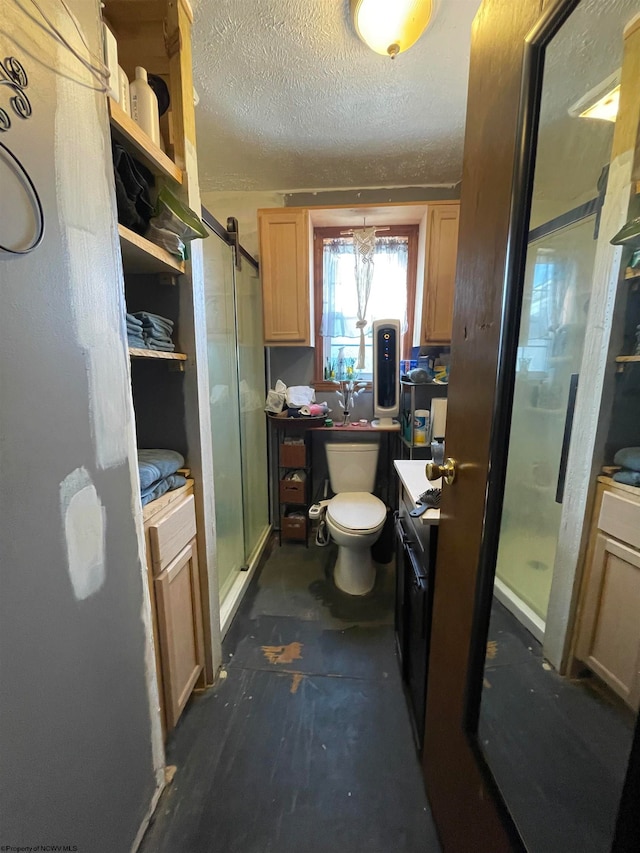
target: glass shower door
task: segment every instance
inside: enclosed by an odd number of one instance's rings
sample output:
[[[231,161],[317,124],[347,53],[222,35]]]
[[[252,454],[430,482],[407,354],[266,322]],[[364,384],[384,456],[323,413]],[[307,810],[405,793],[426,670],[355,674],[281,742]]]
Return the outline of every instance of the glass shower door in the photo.
[[[256,268],[243,259],[241,270],[235,272],[240,418],[241,455],[243,493],[245,557],[248,563],[267,530],[269,523],[268,496],[266,420],[264,410],[265,388],[265,358],[262,323],[262,296],[260,282]]]
[[[504,603],[520,615],[526,614],[529,628],[542,640],[548,607],[561,514],[561,504],[556,499],[566,417],[573,378],[580,372],[596,245],[594,234],[595,219],[593,215],[531,242],[527,252],[526,274],[506,485],[496,576],[496,595],[508,598]]]
[[[244,563],[245,555],[241,452],[238,403],[239,392],[236,337],[233,251],[218,235],[211,233],[203,243],[207,341],[216,528],[217,567],[220,603],[224,602]]]

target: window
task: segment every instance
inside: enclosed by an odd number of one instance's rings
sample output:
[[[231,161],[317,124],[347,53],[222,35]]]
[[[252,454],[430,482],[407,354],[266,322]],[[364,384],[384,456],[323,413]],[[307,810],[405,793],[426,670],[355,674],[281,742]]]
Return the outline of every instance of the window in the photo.
[[[326,379],[325,369],[332,366],[336,378],[344,378],[347,368],[355,366],[359,352],[360,332],[357,326],[358,314],[358,301],[355,280],[355,259],[353,238],[345,235],[346,228],[320,228],[315,231],[316,380]],[[418,226],[402,226],[380,230],[376,237],[373,278],[365,316],[367,323],[365,330],[365,369],[357,372],[360,379],[372,379],[372,322],[377,319],[399,319],[403,330],[402,357],[409,357],[411,350],[417,264]],[[338,375],[341,367],[344,375]]]
[[[526,370],[533,372],[546,372],[550,369],[553,357],[563,357],[566,338],[570,331],[574,334],[581,320],[581,308],[577,304],[577,269],[570,257],[561,255],[552,249],[538,248],[533,263],[533,279],[530,285],[530,305],[528,315],[524,320],[521,331],[519,349],[520,365],[526,364]]]

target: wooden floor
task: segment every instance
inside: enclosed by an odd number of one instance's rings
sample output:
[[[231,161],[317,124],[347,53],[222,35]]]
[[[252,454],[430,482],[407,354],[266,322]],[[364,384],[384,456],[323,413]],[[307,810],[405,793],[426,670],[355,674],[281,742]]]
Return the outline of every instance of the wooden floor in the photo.
[[[193,699],[168,744],[167,763],[179,767],[174,780],[164,794],[140,850],[144,853],[427,853],[440,850],[427,803],[396,659],[393,626],[394,586],[393,567],[380,567],[374,593],[361,600],[338,593],[328,571],[336,549],[288,545],[274,548],[261,573],[254,580],[224,643],[225,677],[209,692]]]
[[[633,736],[635,716],[604,690],[597,691],[590,681],[569,680],[560,676],[543,661],[541,646],[505,607],[493,600],[479,731],[482,748],[528,849],[548,853],[604,853],[610,849],[617,811]]]

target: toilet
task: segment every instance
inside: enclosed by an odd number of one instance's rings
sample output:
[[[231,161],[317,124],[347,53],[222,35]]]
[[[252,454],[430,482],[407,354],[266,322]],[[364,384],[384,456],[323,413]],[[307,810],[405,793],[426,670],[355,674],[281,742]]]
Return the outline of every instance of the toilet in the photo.
[[[379,447],[378,443],[327,443],[326,450],[331,487],[335,495],[328,503],[326,511],[326,522],[330,535],[338,546],[338,556],[334,571],[334,581],[339,589],[351,595],[366,595],[374,586],[376,573],[370,550],[379,537],[386,519],[386,505],[372,494],[375,484]]]

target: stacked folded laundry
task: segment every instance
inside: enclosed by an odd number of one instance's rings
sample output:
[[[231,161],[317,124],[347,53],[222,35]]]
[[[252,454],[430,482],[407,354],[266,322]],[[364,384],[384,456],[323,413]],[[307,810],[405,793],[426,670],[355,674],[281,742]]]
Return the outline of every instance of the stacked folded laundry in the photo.
[[[614,474],[613,479],[618,482],[628,485],[635,486],[640,486],[640,447],[630,447],[619,450],[615,455],[613,464],[623,469]]]
[[[143,325],[143,334],[147,347],[151,349],[172,352],[175,348],[172,338],[174,324],[171,320],[149,312],[136,312],[134,316],[141,320]]]
[[[127,326],[128,342],[130,347],[145,348],[158,351],[172,352],[176,349],[172,339],[174,324],[170,319],[149,312],[141,311],[131,314],[127,313]]]
[[[186,484],[186,478],[180,474],[176,473],[184,464],[184,457],[176,451],[164,449],[138,449],[138,463],[141,491],[142,506],[159,497],[168,491],[178,488]]]
[[[143,325],[141,320],[131,314],[127,313],[126,316],[127,328],[128,346],[134,348],[144,348],[145,344],[143,334]]]

